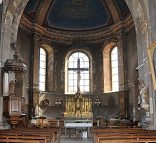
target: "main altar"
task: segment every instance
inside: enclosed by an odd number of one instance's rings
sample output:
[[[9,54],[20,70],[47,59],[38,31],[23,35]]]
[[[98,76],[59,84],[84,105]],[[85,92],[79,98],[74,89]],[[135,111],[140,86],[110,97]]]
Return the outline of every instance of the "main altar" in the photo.
[[[66,98],[66,104],[65,109],[64,118],[91,118],[93,117],[92,108],[92,102],[90,98],[88,97],[83,97],[81,93],[76,93],[75,96],[67,97]]]
[[[72,96],[66,97],[66,103],[64,115],[64,119],[65,135],[67,134],[67,129],[69,129],[69,133],[70,135],[71,129],[75,129],[76,133],[78,129],[81,133],[83,131],[87,132],[87,137],[90,133],[90,129],[93,125],[93,119],[92,106],[92,102],[90,98],[89,97],[85,97],[80,93],[79,92]]]

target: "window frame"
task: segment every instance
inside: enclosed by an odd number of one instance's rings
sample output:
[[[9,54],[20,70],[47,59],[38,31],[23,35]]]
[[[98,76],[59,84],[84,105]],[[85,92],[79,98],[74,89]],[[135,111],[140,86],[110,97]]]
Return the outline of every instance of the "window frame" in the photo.
[[[111,82],[111,90],[112,92],[116,92],[119,91],[119,65],[118,52],[118,48],[119,47],[115,46],[111,48],[110,53],[110,68]],[[116,47],[117,51],[115,54],[116,56],[116,60],[112,60],[112,53],[115,49]],[[113,83],[115,83],[116,81],[118,85],[117,89],[114,88]],[[112,67],[112,63],[114,63],[114,61],[118,63],[115,63],[118,65],[114,67]],[[115,69],[117,70],[117,74],[114,74],[112,73],[114,68]],[[118,80],[113,81],[113,76],[117,76]]]
[[[47,65],[48,66],[47,62],[48,58],[48,53],[46,49],[42,47],[40,47],[39,50],[39,90],[43,92],[47,91],[46,90],[47,84],[47,67],[48,69]],[[45,68],[40,68],[40,63],[44,61],[41,61],[40,57],[41,59],[41,53],[40,52],[41,48],[45,53],[45,59],[44,64],[45,62]],[[41,82],[40,77],[40,75],[44,76],[45,77],[44,81],[45,79],[45,82]],[[40,70],[40,69],[44,69],[45,71],[45,75],[40,74]],[[44,90],[42,90],[42,88],[40,86],[41,83],[44,83]]]
[[[77,50],[72,50],[69,52],[67,54],[65,58],[65,94],[75,94],[77,91],[76,89],[76,92],[74,91],[70,92],[68,89],[68,70],[69,72],[68,67],[68,61],[71,55],[78,52],[81,53],[83,53],[88,59],[89,64],[89,68],[88,73],[89,71],[88,75],[89,75],[88,81],[89,79],[89,86],[88,84],[89,91],[85,92],[84,92],[80,90],[80,92],[82,92],[84,94],[90,94],[92,91],[92,77],[93,79],[92,74],[92,59],[90,53],[84,50],[79,49]],[[77,89],[77,88],[77,84],[75,88]]]

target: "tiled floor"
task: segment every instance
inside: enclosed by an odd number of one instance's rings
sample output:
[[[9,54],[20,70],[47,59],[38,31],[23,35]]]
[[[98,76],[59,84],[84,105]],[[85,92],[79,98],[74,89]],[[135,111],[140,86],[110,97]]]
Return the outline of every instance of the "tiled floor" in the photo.
[[[74,137],[67,137],[61,136],[60,143],[93,143],[92,138],[88,138]]]

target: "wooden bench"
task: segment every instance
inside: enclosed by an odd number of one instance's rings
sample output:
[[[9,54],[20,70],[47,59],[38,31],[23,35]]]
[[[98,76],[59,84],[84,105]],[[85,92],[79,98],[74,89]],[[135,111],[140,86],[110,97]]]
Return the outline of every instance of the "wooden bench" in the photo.
[[[0,142],[9,143],[9,142],[16,143],[42,143],[38,140],[32,140],[28,139],[30,140],[18,139],[0,139]]]
[[[135,129],[131,128],[133,129],[95,129],[93,130],[94,136],[94,143],[108,143],[106,142],[115,143],[124,142],[128,143],[133,142],[156,142],[156,131],[149,131],[138,128],[139,129]]]
[[[17,139],[20,143],[20,141],[27,142],[28,140],[28,142],[32,141],[33,142],[46,143],[47,141],[46,142],[46,137],[39,137],[35,136],[34,138],[34,136],[24,135],[20,135],[16,136],[12,135],[0,135],[0,142],[5,142],[7,139],[7,142],[12,142],[12,141],[16,142]]]
[[[53,143],[57,142],[58,140],[59,142],[60,135],[60,131],[58,129],[54,129],[53,127],[53,129],[49,128],[43,129],[34,128],[30,129],[13,129],[0,131],[0,139],[4,139],[3,140],[6,138],[7,139],[12,139],[10,140],[17,139],[19,140],[24,138],[31,139],[42,139],[42,143],[44,139],[44,143],[48,142]]]

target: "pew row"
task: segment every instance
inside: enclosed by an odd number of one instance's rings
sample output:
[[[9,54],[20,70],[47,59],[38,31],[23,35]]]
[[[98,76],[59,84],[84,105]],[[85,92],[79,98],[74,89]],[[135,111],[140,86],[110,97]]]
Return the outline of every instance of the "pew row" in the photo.
[[[24,140],[29,142],[29,140],[36,142],[39,141],[41,143],[57,143],[59,142],[60,134],[60,130],[58,129],[53,129],[55,128],[51,129],[52,128],[40,129],[35,128],[31,129],[13,129],[0,131],[0,139],[2,139],[2,142],[5,142],[5,139],[10,140],[7,142],[12,142],[16,139],[17,139],[19,143],[21,139],[21,143]]]
[[[132,129],[95,129],[93,130],[94,136],[94,143],[108,143],[106,142],[115,143],[124,142],[128,143],[139,142],[143,143],[144,142],[148,143],[149,142],[156,142],[156,131],[150,131],[144,130],[140,128],[136,129],[135,127],[135,129],[131,128]]]

